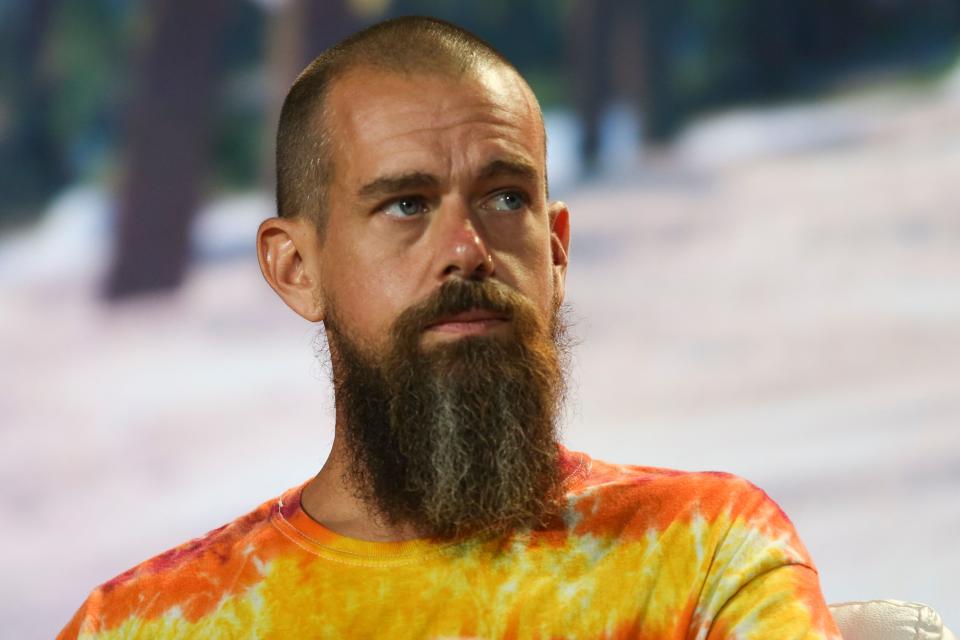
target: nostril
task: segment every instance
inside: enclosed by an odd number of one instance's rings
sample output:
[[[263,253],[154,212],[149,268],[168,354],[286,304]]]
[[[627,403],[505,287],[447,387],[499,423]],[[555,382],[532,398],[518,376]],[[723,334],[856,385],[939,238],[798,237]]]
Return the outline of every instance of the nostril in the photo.
[[[486,252],[482,261],[477,266],[475,270],[476,273],[488,276],[493,275],[494,270],[493,256],[488,252]]]

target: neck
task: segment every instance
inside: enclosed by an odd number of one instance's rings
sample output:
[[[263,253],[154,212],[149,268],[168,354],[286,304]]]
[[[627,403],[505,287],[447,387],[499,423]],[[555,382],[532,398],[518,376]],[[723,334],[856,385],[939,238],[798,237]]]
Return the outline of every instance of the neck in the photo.
[[[385,525],[375,518],[366,505],[358,498],[355,484],[349,473],[347,453],[342,438],[335,434],[331,453],[318,474],[306,484],[301,495],[301,507],[308,516],[333,532],[347,537],[368,541],[382,542],[403,541],[421,537],[413,527]]]

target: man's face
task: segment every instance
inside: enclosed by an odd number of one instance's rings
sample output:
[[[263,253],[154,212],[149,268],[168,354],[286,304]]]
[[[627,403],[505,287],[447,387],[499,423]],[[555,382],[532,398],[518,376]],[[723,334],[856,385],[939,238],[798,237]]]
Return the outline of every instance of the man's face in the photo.
[[[404,310],[426,299],[450,278],[493,278],[528,299],[546,320],[562,297],[565,257],[566,211],[550,210],[546,201],[543,130],[535,100],[521,80],[509,69],[494,69],[456,79],[435,75],[404,75],[360,67],[335,82],[327,99],[328,126],[333,130],[334,170],[327,200],[327,221],[320,259],[321,299],[334,305],[352,340],[372,351],[383,351],[391,325]],[[499,319],[460,317],[423,332],[423,345],[505,330]],[[562,232],[554,233],[557,222]]]
[[[566,210],[546,204],[542,128],[532,95],[511,71],[493,71],[464,80],[358,71],[337,82],[328,99],[329,124],[333,130],[334,180],[328,192],[328,217],[319,257],[319,292],[333,365],[338,421],[356,494],[385,523],[412,525],[424,535],[444,538],[482,531],[501,532],[545,521],[558,494],[556,418],[563,392],[562,324],[557,317],[566,262]]]

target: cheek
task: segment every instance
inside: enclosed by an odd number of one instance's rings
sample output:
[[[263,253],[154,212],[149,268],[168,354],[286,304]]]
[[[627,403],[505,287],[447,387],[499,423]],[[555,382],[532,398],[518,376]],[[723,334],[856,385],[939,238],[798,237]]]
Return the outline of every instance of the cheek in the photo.
[[[502,234],[501,250],[497,252],[500,258],[499,268],[503,267],[500,278],[526,296],[539,308],[547,312],[551,311],[555,295],[549,233],[531,224],[523,229],[513,229],[511,233]]]
[[[336,258],[338,266],[332,266],[323,279],[323,298],[333,304],[340,329],[354,340],[375,348],[382,346],[394,319],[402,310],[405,293],[403,289],[403,273],[389,267],[389,263],[367,255],[361,255],[355,252],[345,252]]]

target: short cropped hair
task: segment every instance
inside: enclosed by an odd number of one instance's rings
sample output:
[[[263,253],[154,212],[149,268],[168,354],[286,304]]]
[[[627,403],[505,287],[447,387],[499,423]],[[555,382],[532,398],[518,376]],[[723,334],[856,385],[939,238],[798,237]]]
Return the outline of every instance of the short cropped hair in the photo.
[[[353,68],[368,67],[399,73],[434,73],[457,77],[490,66],[504,66],[516,72],[515,67],[488,43],[455,25],[435,18],[408,16],[385,21],[358,32],[323,52],[306,67],[293,84],[284,101],[280,115],[276,145],[277,199],[278,214],[282,217],[304,216],[313,220],[321,234],[325,226],[327,193],[333,172],[331,131],[326,122],[326,97],[334,81]]]

